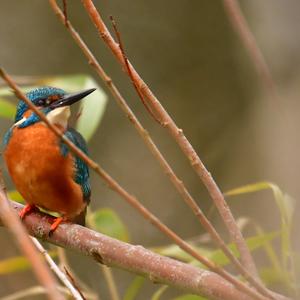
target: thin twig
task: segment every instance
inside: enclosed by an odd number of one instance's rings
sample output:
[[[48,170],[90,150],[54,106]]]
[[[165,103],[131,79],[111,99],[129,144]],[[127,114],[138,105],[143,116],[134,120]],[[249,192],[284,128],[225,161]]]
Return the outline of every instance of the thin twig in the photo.
[[[91,257],[99,263],[124,269],[147,277],[153,282],[162,283],[173,286],[179,289],[184,289],[189,292],[208,297],[209,299],[230,300],[246,300],[254,299],[240,292],[232,285],[215,273],[157,254],[141,246],[137,246],[131,245],[96,232],[76,224],[68,223],[62,223],[51,236],[47,234],[54,218],[41,212],[35,211],[28,215],[24,220],[24,224],[27,228],[30,234],[46,241]],[[11,206],[19,212],[24,206],[15,202],[11,202]]]
[[[254,286],[259,290],[267,292],[265,288],[243,267],[224,242],[213,226],[203,213],[195,201],[189,193],[181,180],[177,176],[155,144],[148,133],[143,127],[129,107],[125,100],[117,89],[111,79],[107,80],[108,76],[100,65],[87,46],[73,27],[70,21],[68,19],[68,30],[89,61],[91,65],[106,84],[120,107],[127,116],[138,132],[154,156],[158,161],[165,172],[179,193],[190,207],[202,225],[210,234],[214,242],[218,245],[240,273]],[[51,6],[62,22],[64,23],[64,19],[63,14],[57,5],[55,1],[50,1]],[[122,49],[124,60],[127,61],[121,41],[120,34],[116,27],[115,20],[114,25],[116,33],[119,37],[119,44]],[[128,71],[130,74],[130,69],[127,62]],[[138,92],[141,98],[144,97]],[[138,91],[138,88],[134,85]]]
[[[36,238],[32,238],[32,240],[36,247],[44,257],[50,267],[57,276],[61,281],[68,289],[73,297],[77,300],[85,300],[85,299],[81,294],[73,285],[69,280],[64,272],[62,272],[58,266],[56,264],[48,253],[41,244]]]
[[[81,290],[81,289],[78,284],[75,280],[75,279],[71,273],[71,271],[70,273],[66,267],[64,267],[64,272],[69,279],[72,284],[74,287],[78,292],[82,298],[83,300],[87,300],[83,294]]]
[[[67,7],[67,0],[63,0],[63,9],[64,19],[64,23],[66,27],[68,26],[68,22]]]
[[[30,239],[26,230],[19,219],[16,214],[12,209],[9,201],[7,197],[2,175],[2,171],[0,169],[0,217],[2,221],[9,230],[13,235],[20,249],[28,259],[31,264],[36,277],[45,289],[47,295],[49,299],[56,300],[61,300],[64,298],[61,294],[57,289],[58,284],[44,261]]]
[[[132,78],[145,98],[148,99],[148,104],[167,130],[177,143],[190,162],[191,165],[198,175],[207,189],[217,208],[223,221],[229,232],[231,238],[236,244],[241,256],[242,263],[249,271],[253,276],[258,277],[256,267],[252,256],[248,248],[241,232],[238,227],[230,209],[229,208],[218,186],[209,172],[184,134],[182,129],[178,128],[174,121],[133,67],[128,60],[128,64],[132,74]],[[121,65],[126,68],[124,61],[122,52],[118,44],[114,40],[93,3],[92,0],[81,0],[87,12],[98,31],[100,36],[111,50]]]
[[[97,300],[100,300],[97,298],[99,298],[84,282],[78,278],[73,270],[70,265],[67,258],[65,251],[65,249],[60,247],[57,247],[58,256],[59,260],[59,267],[62,269],[67,270],[68,274],[71,275],[72,279],[76,282],[76,286],[79,285],[84,290],[85,294],[93,295],[93,298]]]
[[[18,87],[3,69],[0,69],[0,75],[14,91],[18,98],[23,100],[39,117],[49,128],[50,130],[66,144],[73,153],[84,161],[106,182],[108,186],[122,197],[133,207],[147,220],[157,227],[158,229],[172,240],[182,249],[188,253],[210,269],[218,274],[236,286],[237,288],[251,296],[255,299],[265,299],[265,297],[258,293],[256,291],[237,279],[229,273],[199,253],[162,222],[137,200],[134,196],[129,193],[121,186],[103,169],[78,148],[68,139],[64,136],[62,132],[55,127],[37,107],[24,95]]]
[[[101,267],[106,283],[107,283],[110,296],[111,300],[120,300],[120,297],[117,288],[112,272],[111,268],[108,267],[104,265],[101,265]]]
[[[137,93],[143,104],[149,113],[153,118],[155,121],[161,125],[163,125],[162,123],[153,112],[149,106],[148,105],[143,95],[136,84],[133,78],[130,67],[129,66],[128,59],[125,52],[122,41],[120,33],[117,27],[116,21],[114,20],[113,16],[110,16],[110,19],[112,23],[113,27],[119,46],[122,53],[123,58],[126,69],[133,85]]]
[[[270,71],[263,55],[259,47],[258,46],[254,36],[250,29],[244,16],[242,12],[239,4],[237,0],[223,0],[224,7],[233,28],[236,32],[244,45],[244,46],[256,68],[257,72],[261,79],[266,89],[270,94],[272,99],[276,100],[279,105],[279,98],[276,91],[276,86],[273,79]]]
[[[28,299],[31,297],[41,295],[47,294],[46,293],[45,289],[41,286],[34,286],[29,288],[28,288],[0,298],[0,300],[17,300],[25,298]],[[62,293],[66,295],[70,295],[70,293],[68,289],[64,287],[60,286],[58,286],[57,289]],[[95,300],[92,295],[87,294],[87,300]]]

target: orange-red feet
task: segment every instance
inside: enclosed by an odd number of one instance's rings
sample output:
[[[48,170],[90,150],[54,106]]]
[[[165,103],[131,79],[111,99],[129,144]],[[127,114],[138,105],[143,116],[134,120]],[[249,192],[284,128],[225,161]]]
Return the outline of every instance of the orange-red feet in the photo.
[[[49,235],[50,237],[53,233],[62,222],[66,220],[65,219],[64,217],[59,217],[55,219],[53,224],[51,225],[49,233]]]
[[[21,219],[25,219],[23,218],[29,213],[36,209],[36,206],[32,204],[26,204],[23,209],[19,212],[19,215]]]

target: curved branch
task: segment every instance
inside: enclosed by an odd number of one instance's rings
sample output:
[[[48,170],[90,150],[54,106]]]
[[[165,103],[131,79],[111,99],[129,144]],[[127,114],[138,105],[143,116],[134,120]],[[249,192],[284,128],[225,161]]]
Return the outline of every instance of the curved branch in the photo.
[[[159,255],[141,246],[136,246],[125,243],[78,225],[69,223],[64,223],[60,225],[50,238],[48,235],[51,224],[51,216],[38,212],[34,212],[25,217],[24,224],[27,228],[30,234],[46,241],[91,257],[99,263],[120,268],[147,277],[154,283],[163,283],[189,292],[195,294],[204,296],[210,299],[219,300],[250,300],[251,298],[237,290],[234,286],[215,273],[186,264],[167,257]],[[11,205],[16,211],[20,211],[23,207],[21,204],[11,201]]]

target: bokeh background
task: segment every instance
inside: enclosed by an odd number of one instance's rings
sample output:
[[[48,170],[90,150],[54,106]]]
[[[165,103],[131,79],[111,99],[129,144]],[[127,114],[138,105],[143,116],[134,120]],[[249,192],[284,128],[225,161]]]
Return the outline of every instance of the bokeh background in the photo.
[[[300,3],[295,0],[240,1],[251,28],[270,68],[280,96],[279,102],[269,97],[246,51],[229,23],[221,1],[198,0],[186,1],[171,0],[157,1],[136,1],[104,0],[95,2],[109,26],[109,14],[116,18],[130,60],[189,139],[223,191],[239,186],[263,180],[272,181],[296,200],[295,215],[299,214],[298,198],[300,194],[299,175],[300,166],[299,145],[300,39],[296,33],[300,22],[299,15]],[[88,64],[80,50],[51,10],[47,1],[34,0],[20,1],[0,1],[0,63],[10,74],[39,76],[87,73],[94,76],[108,93],[109,101],[101,126],[89,145],[91,156],[103,166],[107,171],[182,237],[190,238],[200,234],[204,231],[174,189],[136,132],[116,104],[114,100]],[[71,20],[152,136],[198,202],[222,233],[223,226],[203,186],[174,142],[168,135],[148,114],[137,96],[128,79],[100,39],[79,1],[69,1],[68,14]],[[132,243],[147,246],[167,244],[166,238],[140,216],[117,195],[110,190],[92,173],[92,208],[111,207],[118,213],[129,228]],[[280,217],[270,192],[265,191],[248,196],[232,198],[228,200],[236,217],[248,216],[268,231],[279,229]],[[92,288],[98,291],[103,299],[108,299],[101,273],[91,260],[70,254],[72,260],[76,260],[75,267]],[[19,275],[0,276],[0,297],[37,283],[30,271]],[[19,251],[5,229],[0,228],[1,260],[16,255]],[[132,276],[116,270],[118,285],[121,292],[125,290]],[[296,216],[294,235],[295,249],[299,249],[299,240],[297,232],[299,222]],[[10,126],[10,122],[1,120],[0,129],[1,137]],[[6,173],[6,181],[9,188],[13,187]],[[4,164],[2,158],[0,164],[3,170]],[[141,299],[148,298],[145,293]],[[149,290],[154,287],[149,283]]]

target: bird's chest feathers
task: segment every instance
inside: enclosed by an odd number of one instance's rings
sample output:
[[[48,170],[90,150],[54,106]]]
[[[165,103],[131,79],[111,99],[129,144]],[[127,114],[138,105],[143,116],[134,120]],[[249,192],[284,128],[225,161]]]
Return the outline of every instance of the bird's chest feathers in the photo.
[[[14,128],[11,138],[5,150],[4,155],[8,168],[10,174],[18,190],[27,202],[40,206],[52,211],[56,211],[68,216],[76,216],[84,207],[82,191],[80,187],[74,180],[74,175],[75,169],[73,156],[69,153],[66,156],[62,155],[58,138],[45,126],[41,123],[39,123],[23,128]]]
[[[74,172],[73,167],[73,158],[69,155],[65,157],[61,153],[59,140],[47,127],[40,123],[39,123],[23,128],[17,128],[13,129],[13,133],[9,143],[5,151],[5,158],[10,172],[14,180],[28,186],[40,186],[44,184],[56,185],[56,181],[61,180],[61,177],[57,174],[63,174],[72,178]]]
[[[61,127],[65,129],[67,127],[71,112],[69,107],[63,107],[55,109],[47,114],[47,118],[50,122],[51,124],[60,126]]]

